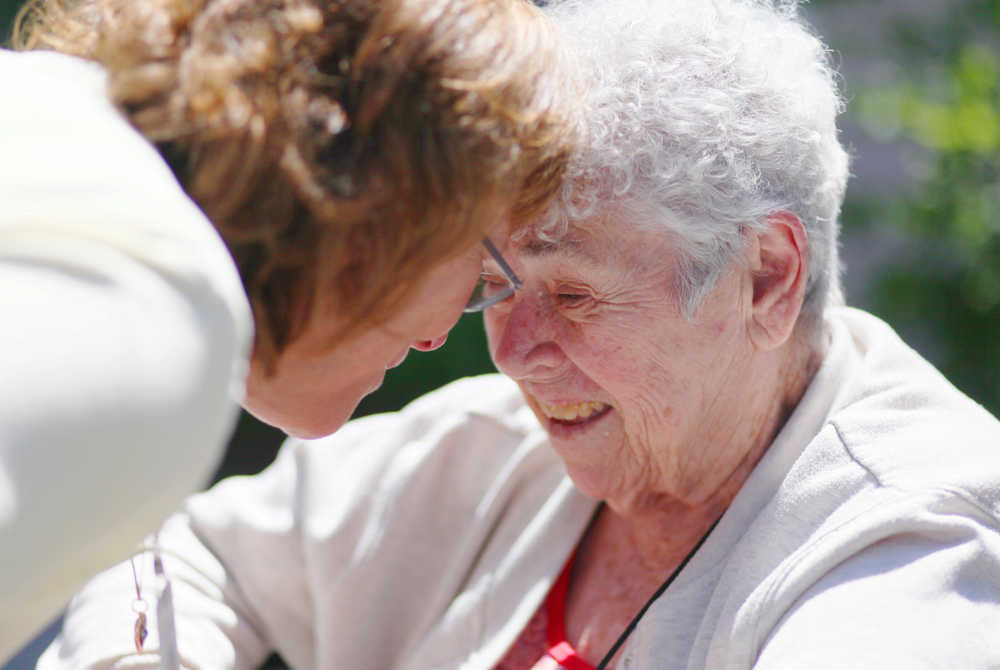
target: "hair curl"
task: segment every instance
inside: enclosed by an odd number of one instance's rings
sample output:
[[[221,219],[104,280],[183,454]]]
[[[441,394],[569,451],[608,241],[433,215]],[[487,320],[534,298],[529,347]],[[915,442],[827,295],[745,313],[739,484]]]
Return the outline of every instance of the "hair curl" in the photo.
[[[547,12],[572,45],[586,74],[585,114],[589,135],[586,149],[573,160],[561,196],[540,234],[557,238],[569,222],[600,216],[635,225],[659,225],[675,238],[682,256],[676,284],[682,308],[689,319],[743,246],[743,231],[761,227],[768,214],[781,210],[793,211],[803,222],[809,243],[809,265],[803,314],[811,318],[821,314],[825,304],[842,302],[837,242],[839,213],[848,174],[848,158],[838,139],[835,121],[843,106],[828,51],[803,23],[794,2],[755,0],[570,0],[552,2]]]
[[[159,149],[186,191],[219,230],[234,256],[253,308],[256,330],[254,355],[271,362],[304,326],[295,304],[317,305],[319,297],[330,297],[352,328],[385,318],[433,265],[471,247],[506,212],[517,223],[541,211],[558,188],[576,134],[565,64],[551,25],[534,6],[520,0],[32,0],[20,13],[13,42],[17,48],[46,48],[97,61],[107,69],[110,97],[135,127]]]

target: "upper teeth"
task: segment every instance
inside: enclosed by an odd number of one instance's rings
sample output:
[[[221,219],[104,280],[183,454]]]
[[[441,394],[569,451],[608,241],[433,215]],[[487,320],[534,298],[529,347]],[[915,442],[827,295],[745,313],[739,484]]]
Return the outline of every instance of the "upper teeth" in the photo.
[[[546,416],[561,420],[574,420],[580,418],[586,418],[596,413],[604,410],[608,406],[605,402],[589,401],[574,404],[564,405],[551,405],[541,402],[539,403]]]

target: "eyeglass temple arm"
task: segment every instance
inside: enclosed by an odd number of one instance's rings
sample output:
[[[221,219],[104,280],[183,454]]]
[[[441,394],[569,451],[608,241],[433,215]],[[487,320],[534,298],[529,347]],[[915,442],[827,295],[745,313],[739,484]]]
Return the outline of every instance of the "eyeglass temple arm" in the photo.
[[[510,267],[488,237],[484,237],[483,243],[491,255],[516,288],[520,288],[523,283]]]

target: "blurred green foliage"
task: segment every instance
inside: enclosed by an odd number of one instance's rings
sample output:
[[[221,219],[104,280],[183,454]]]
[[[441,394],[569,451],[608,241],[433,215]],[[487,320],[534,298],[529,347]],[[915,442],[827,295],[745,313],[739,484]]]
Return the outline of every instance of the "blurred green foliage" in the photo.
[[[9,38],[12,24],[17,11],[22,4],[21,0],[0,0],[0,45],[5,44]]]
[[[951,381],[996,413],[1000,412],[1000,172],[1000,0],[965,2],[948,15],[948,23],[918,30],[903,25],[896,30],[906,63],[905,73],[889,85],[859,90],[849,111],[873,136],[888,141],[905,140],[917,149],[910,163],[910,187],[883,201],[868,221],[891,226],[917,244],[915,252],[886,262],[870,297],[874,309],[902,332],[925,344],[924,352]]]

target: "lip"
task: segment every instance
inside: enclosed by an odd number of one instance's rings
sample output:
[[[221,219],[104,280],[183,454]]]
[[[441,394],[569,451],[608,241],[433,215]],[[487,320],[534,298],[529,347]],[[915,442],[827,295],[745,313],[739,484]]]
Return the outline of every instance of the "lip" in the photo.
[[[613,406],[608,405],[605,409],[585,419],[568,421],[548,417],[543,414],[547,431],[553,439],[567,440],[581,437],[596,429],[608,419],[614,410]]]
[[[551,419],[568,422],[582,422],[604,412],[610,404],[597,401],[568,402],[553,404],[536,399],[545,415]],[[585,412],[588,416],[582,417],[581,412]]]
[[[586,401],[563,400],[555,401],[541,400],[538,396],[533,396],[533,403],[536,407],[536,413],[543,422],[550,436],[555,439],[571,439],[583,436],[605,422],[615,409],[613,405],[609,404],[598,412],[583,419],[564,420],[548,416],[541,408],[542,403],[552,406],[576,405]]]

